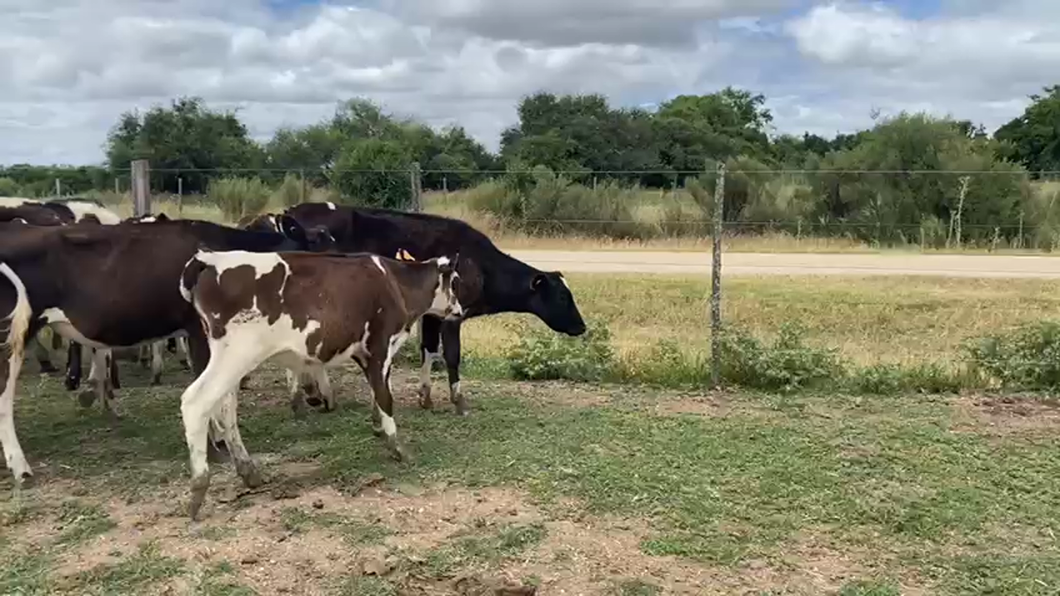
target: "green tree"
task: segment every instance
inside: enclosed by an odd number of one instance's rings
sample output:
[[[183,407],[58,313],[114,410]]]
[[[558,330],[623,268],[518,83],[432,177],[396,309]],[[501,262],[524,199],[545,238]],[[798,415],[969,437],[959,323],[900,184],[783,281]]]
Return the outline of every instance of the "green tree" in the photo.
[[[109,132],[106,147],[107,161],[112,171],[127,171],[132,159],[149,159],[154,170],[158,170],[158,175],[151,181],[162,189],[173,191],[178,187],[176,180],[183,169],[186,180],[184,188],[195,193],[204,190],[209,175],[188,175],[190,170],[211,170],[261,167],[264,163],[264,150],[250,138],[247,129],[234,112],[222,112],[209,109],[199,97],[182,97],[171,102],[170,107],[156,106],[142,114],[135,111],[123,113],[119,121]]]
[[[1032,173],[1046,171],[1060,171],[1060,84],[1044,88],[1045,94],[1035,94],[1030,96],[1031,102],[1022,115],[1005,124],[996,131],[995,138],[1003,143],[999,148],[999,153],[1003,158],[1020,163]]]
[[[831,153],[824,161],[823,168],[837,173],[822,173],[813,179],[818,201],[818,219],[825,222],[845,224],[842,230],[856,234],[865,239],[894,240],[912,240],[926,222],[936,221],[948,226],[955,222],[959,210],[964,239],[982,240],[994,233],[994,226],[1016,221],[1025,195],[1023,169],[996,159],[997,142],[979,135],[964,123],[947,118],[934,118],[925,114],[901,114],[880,123],[860,136],[860,141],[851,148]],[[963,202],[961,198],[961,176],[954,171],[977,171],[985,174],[971,176]]]

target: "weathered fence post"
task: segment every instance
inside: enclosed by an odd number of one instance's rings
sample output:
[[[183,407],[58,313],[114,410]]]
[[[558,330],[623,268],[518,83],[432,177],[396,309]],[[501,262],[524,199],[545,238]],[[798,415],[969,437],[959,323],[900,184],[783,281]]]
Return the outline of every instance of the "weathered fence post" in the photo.
[[[956,216],[956,245],[959,250],[962,245],[962,218],[963,206],[970,182],[970,176],[962,176],[960,180],[961,185],[960,189],[959,198]]]
[[[182,217],[183,195],[183,178],[178,176],[177,181],[177,196],[178,218]]]
[[[720,344],[721,336],[721,298],[722,244],[725,179],[726,174],[725,163],[721,162],[717,166],[717,178],[714,196],[713,214],[712,253],[712,287],[710,305],[711,333],[711,373],[712,385],[716,388],[720,388],[721,354]]]
[[[132,192],[134,216],[141,216],[150,213],[151,204],[149,174],[149,164],[148,160],[141,159],[135,160],[131,163],[131,188]]]
[[[411,205],[412,210],[417,212],[422,211],[422,199],[421,170],[419,162],[412,162],[410,171]]]
[[[61,182],[59,178],[56,178],[54,187],[55,189],[55,197],[57,198],[61,198],[62,194],[61,189]]]
[[[119,195],[120,193],[120,179],[118,175],[116,173],[114,180],[114,191],[115,195]]]

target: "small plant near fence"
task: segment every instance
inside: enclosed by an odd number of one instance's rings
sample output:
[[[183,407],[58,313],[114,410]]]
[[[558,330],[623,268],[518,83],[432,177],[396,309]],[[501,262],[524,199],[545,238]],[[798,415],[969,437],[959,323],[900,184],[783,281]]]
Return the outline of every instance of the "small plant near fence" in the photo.
[[[585,382],[597,382],[612,379],[615,368],[615,363],[609,327],[603,321],[589,320],[586,333],[578,337],[571,337],[556,333],[540,325],[522,327],[519,341],[508,354],[509,373],[517,380],[567,380]]]
[[[796,323],[788,322],[781,326],[777,338],[771,343],[766,343],[755,337],[738,329],[728,329],[721,338],[721,374],[724,381],[745,387],[773,391],[788,392],[822,385],[843,376],[843,367],[837,351],[809,346],[805,340],[805,329]]]
[[[1060,387],[1060,321],[1044,321],[1021,326],[1008,333],[990,335],[969,343],[967,350],[969,361],[969,372],[977,377],[978,381],[988,387],[1029,390],[1054,390]]]

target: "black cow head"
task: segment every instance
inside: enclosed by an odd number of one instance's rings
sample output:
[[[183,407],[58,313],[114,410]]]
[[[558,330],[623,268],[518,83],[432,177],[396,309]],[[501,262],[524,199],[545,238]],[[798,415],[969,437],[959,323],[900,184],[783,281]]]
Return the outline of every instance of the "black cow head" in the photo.
[[[315,251],[315,243],[311,241],[310,236],[307,231],[296,219],[284,214],[277,217],[277,225],[279,232],[288,240],[281,246],[276,249],[280,250]]]
[[[552,330],[572,336],[579,336],[586,332],[586,325],[576,304],[572,293],[564,277],[558,272],[537,272],[531,276],[529,286],[526,290],[530,293],[529,300],[529,311],[543,320]]]

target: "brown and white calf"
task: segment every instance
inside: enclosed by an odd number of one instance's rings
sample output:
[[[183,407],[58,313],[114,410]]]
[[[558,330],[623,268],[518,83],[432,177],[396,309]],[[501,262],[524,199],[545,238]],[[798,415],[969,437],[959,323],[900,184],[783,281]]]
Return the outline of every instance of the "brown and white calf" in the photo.
[[[457,255],[410,263],[367,254],[334,255],[297,252],[253,253],[238,251],[214,252],[199,251],[187,264],[181,278],[181,292],[199,314],[208,341],[210,358],[204,371],[182,394],[181,409],[192,468],[190,516],[196,519],[210,482],[206,451],[212,414],[224,425],[220,430],[237,470],[247,487],[261,484],[261,478],[241,439],[236,415],[238,386],[242,378],[270,358],[296,373],[307,371],[324,379],[321,392],[329,395],[332,390],[322,370],[355,363],[362,368],[374,395],[372,417],[374,434],[385,437],[392,455],[400,461],[405,456],[397,438],[390,381],[391,363],[417,321],[427,312],[442,318],[460,317],[458,275],[455,269]]]

